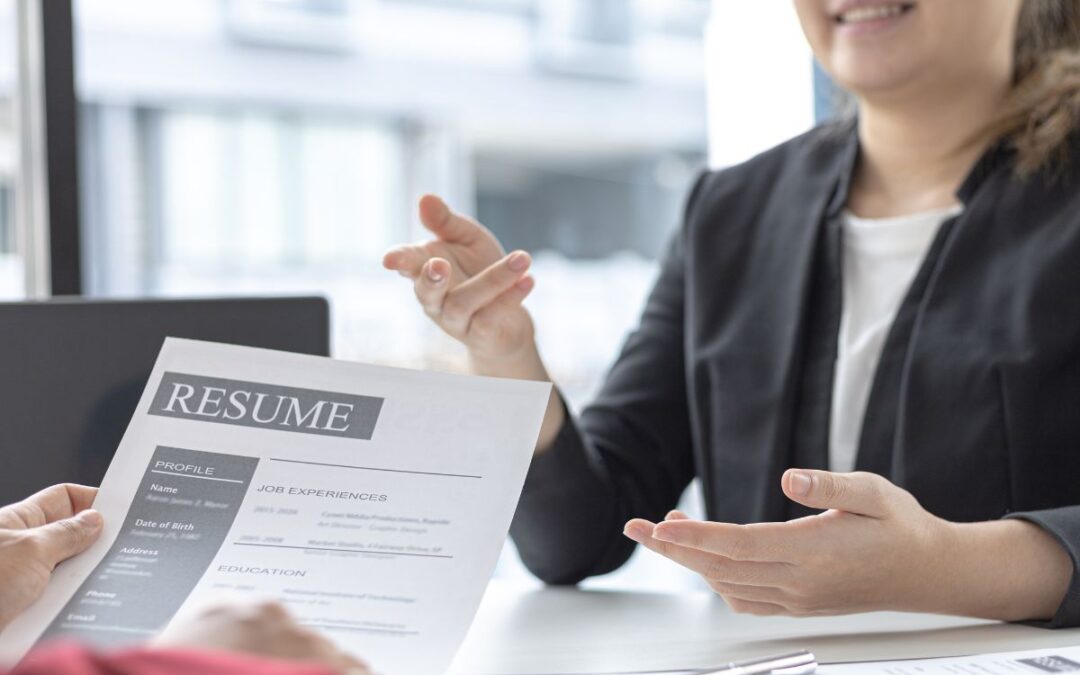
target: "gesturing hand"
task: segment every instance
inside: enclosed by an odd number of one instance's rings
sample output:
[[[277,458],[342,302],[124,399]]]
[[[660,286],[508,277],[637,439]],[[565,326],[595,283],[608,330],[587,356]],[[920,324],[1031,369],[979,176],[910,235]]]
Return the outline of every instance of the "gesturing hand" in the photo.
[[[97,492],[96,488],[67,484],[49,487],[19,503],[0,508],[0,631],[36,600],[44,590],[57,564],[87,549],[97,539],[103,523],[100,514],[89,509]]]
[[[781,483],[788,498],[812,508],[827,509],[824,513],[787,522],[746,525],[693,521],[674,511],[660,525],[637,519],[627,523],[625,532],[630,538],[696,572],[737,611],[761,615],[784,614],[803,616],[891,610],[945,613],[1008,621],[1051,618],[1057,611],[1070,584],[1075,565],[1064,547],[1042,527],[1018,518],[970,523],[952,523],[926,512],[911,494],[875,474],[788,470]]]
[[[534,287],[533,279],[527,273],[532,261],[526,252],[518,251],[506,255],[494,235],[477,222],[451,211],[442,200],[434,196],[425,196],[420,203],[421,221],[437,238],[422,244],[402,246],[389,251],[384,258],[384,266],[413,280],[415,293],[426,314],[448,334],[464,343],[473,356],[489,360],[515,359],[534,346],[534,328],[531,318],[521,303]]]
[[[821,471],[787,471],[781,484],[788,498],[813,508],[828,509],[824,513],[787,522],[744,525],[690,520],[676,511],[660,524],[635,519],[626,524],[626,536],[700,574],[736,611],[760,615],[786,614],[800,616],[834,614],[886,609],[930,611],[933,595],[946,592],[947,575],[934,574],[951,549],[951,524],[926,512],[911,494],[879,476],[867,473],[838,474]]]

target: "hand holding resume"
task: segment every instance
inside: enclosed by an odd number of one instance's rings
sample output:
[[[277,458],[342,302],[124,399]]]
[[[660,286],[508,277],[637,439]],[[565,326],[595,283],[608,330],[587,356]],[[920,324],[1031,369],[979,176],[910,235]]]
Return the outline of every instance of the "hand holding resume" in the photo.
[[[163,628],[176,615],[207,603],[235,597],[280,599],[298,618],[390,675],[443,673],[464,636],[501,549],[524,480],[550,392],[549,384],[406,371],[246,348],[170,339],[166,342],[133,419],[104,480],[95,507],[105,516],[105,533],[87,553],[59,567],[44,597],[0,636],[0,659],[18,659],[40,639],[67,638],[103,646],[143,641]]]

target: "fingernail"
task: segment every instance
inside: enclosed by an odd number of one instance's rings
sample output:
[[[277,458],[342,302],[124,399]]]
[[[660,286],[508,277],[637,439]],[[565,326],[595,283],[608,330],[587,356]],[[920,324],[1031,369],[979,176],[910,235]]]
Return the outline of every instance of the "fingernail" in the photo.
[[[790,474],[789,486],[793,494],[800,496],[806,496],[810,492],[812,481],[810,476],[802,472],[794,472]]]
[[[639,543],[651,535],[650,529],[642,523],[637,523],[631,522],[626,525],[624,529],[624,535]]]
[[[508,260],[508,267],[515,272],[521,272],[528,268],[529,264],[529,256],[523,252],[516,252],[510,256]]]
[[[83,525],[94,528],[100,527],[104,522],[100,513],[94,510],[84,510],[75,516],[76,520]]]
[[[676,534],[670,531],[670,528],[666,528],[658,526],[652,533],[653,538],[668,543],[678,543],[678,538]]]
[[[438,284],[442,282],[445,277],[437,271],[434,266],[428,266],[427,271],[427,276],[430,281],[434,284]]]

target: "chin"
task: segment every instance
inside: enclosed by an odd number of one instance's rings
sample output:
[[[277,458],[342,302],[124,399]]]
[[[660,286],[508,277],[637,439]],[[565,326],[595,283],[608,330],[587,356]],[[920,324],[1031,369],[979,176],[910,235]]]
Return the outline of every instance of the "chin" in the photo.
[[[917,77],[922,66],[933,61],[929,57],[925,22],[930,17],[918,2],[898,2],[894,0],[820,0],[828,7],[826,12],[804,12],[804,24],[809,38],[825,68],[839,85],[852,92],[880,92],[900,88],[913,77]]]
[[[827,68],[838,85],[857,96],[872,95],[880,95],[903,91],[908,88],[907,84],[917,77],[918,69],[905,68],[895,62],[879,64],[870,63],[863,61],[846,67],[842,64]]]

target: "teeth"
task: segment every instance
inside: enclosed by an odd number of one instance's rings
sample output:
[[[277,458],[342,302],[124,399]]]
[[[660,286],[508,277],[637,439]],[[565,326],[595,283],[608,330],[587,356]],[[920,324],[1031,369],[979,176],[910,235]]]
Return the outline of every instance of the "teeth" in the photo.
[[[857,23],[884,19],[898,16],[905,11],[905,5],[901,4],[895,4],[893,5],[884,5],[858,8],[850,10],[839,15],[838,20],[841,23]]]

